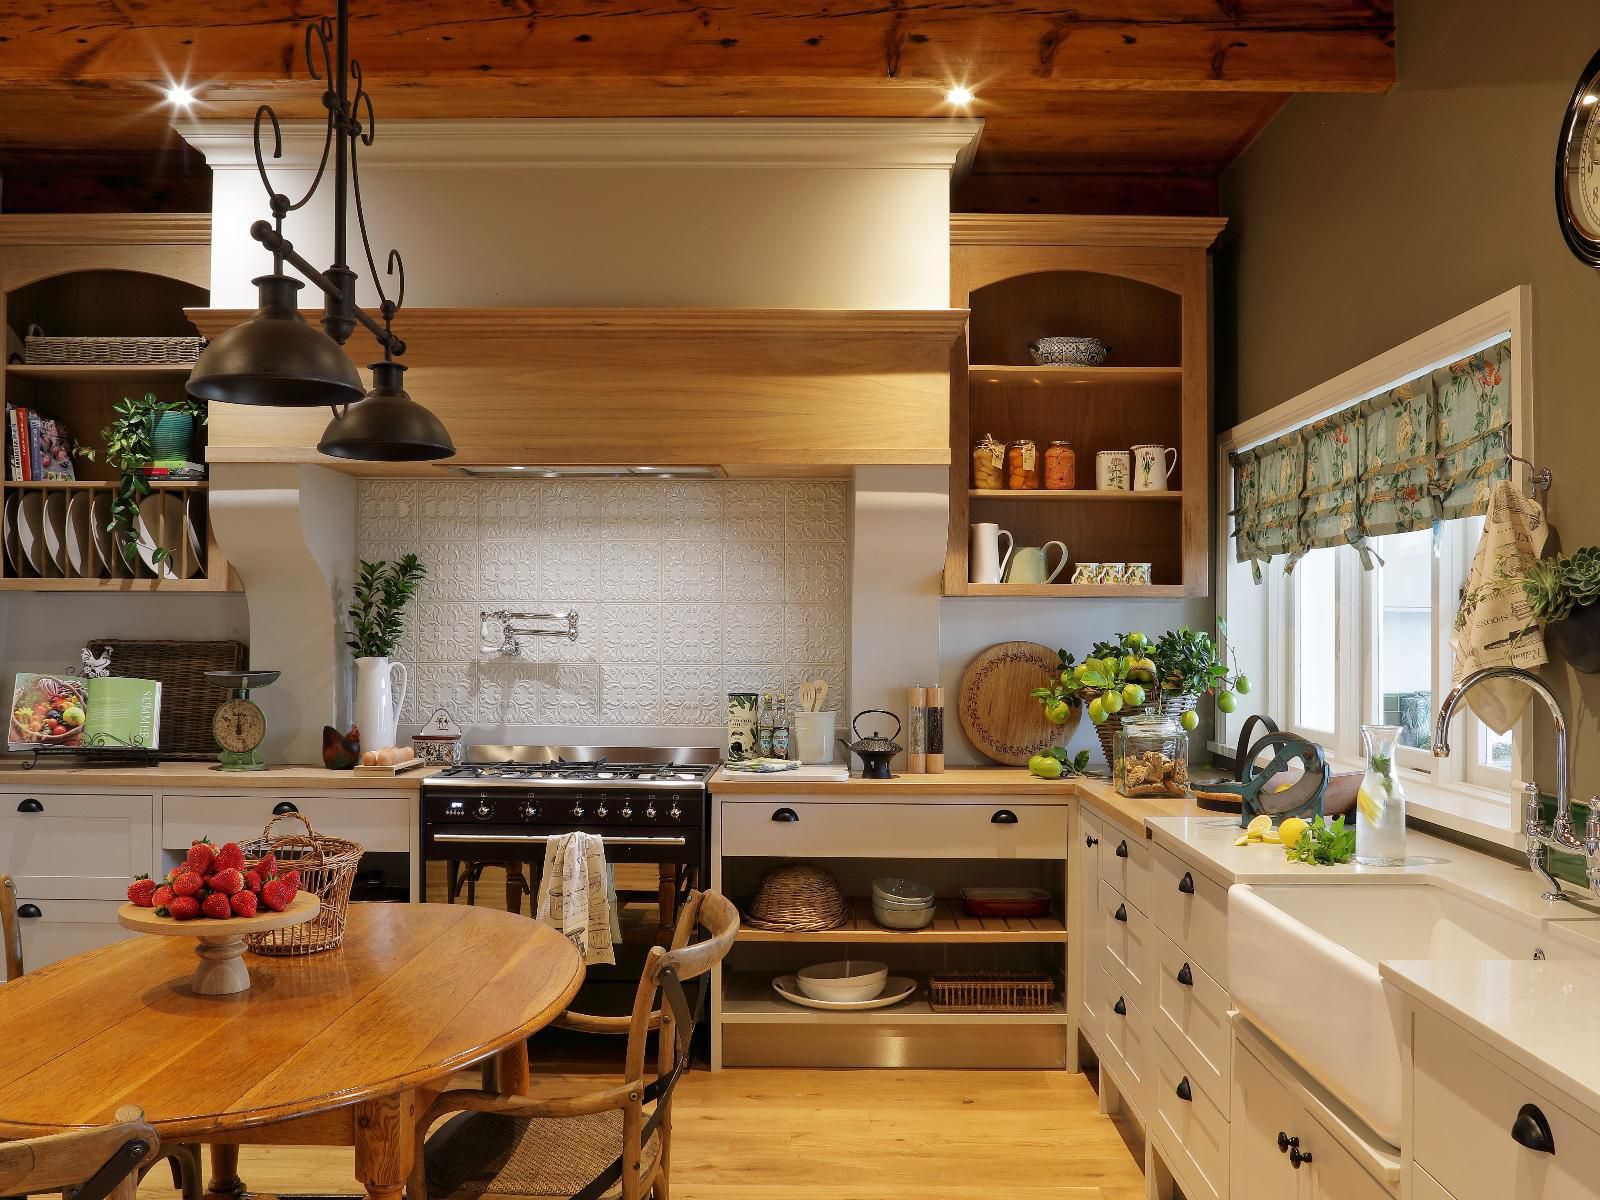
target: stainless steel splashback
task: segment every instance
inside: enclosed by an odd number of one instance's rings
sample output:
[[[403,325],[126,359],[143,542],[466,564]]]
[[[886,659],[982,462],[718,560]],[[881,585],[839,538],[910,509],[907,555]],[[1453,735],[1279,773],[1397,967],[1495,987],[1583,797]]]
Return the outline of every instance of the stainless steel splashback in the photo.
[[[712,747],[558,746],[472,744],[465,748],[465,761],[474,764],[513,762],[537,764],[559,761],[580,762],[605,760],[614,763],[656,763],[689,766],[716,766],[722,762],[722,749]]]

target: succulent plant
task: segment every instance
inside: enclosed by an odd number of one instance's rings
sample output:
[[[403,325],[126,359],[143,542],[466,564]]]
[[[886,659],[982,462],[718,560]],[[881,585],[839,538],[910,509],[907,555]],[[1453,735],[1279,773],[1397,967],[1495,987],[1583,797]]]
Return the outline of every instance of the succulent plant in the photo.
[[[1568,619],[1575,610],[1600,602],[1600,547],[1588,546],[1578,549],[1574,554],[1535,561],[1521,582],[1533,615],[1547,622],[1558,622]]]

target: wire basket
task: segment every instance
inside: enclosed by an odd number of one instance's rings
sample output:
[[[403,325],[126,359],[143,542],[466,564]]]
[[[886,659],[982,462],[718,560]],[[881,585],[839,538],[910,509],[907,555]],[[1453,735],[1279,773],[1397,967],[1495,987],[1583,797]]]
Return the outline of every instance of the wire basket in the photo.
[[[1048,975],[1038,972],[971,971],[934,974],[929,978],[930,1008],[937,1012],[1050,1012],[1053,1006],[1054,982]]]
[[[788,864],[771,869],[762,877],[743,923],[760,930],[783,932],[819,932],[840,928],[849,922],[850,908],[833,875],[824,869],[807,864]]]
[[[306,955],[336,948],[343,942],[351,887],[365,848],[351,840],[317,834],[303,814],[290,812],[274,816],[265,826],[261,838],[242,844],[249,869],[254,868],[270,850],[282,868],[295,868],[300,874],[302,890],[318,894],[322,906],[316,917],[304,923],[286,928],[246,935],[247,947],[256,954],[282,956]],[[275,836],[273,827],[285,820],[297,820],[305,831]]]

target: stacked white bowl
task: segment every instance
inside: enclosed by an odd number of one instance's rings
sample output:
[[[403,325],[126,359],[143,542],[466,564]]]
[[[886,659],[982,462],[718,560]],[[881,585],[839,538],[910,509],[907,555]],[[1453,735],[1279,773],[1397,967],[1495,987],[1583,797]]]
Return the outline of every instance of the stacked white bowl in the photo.
[[[873,904],[875,920],[881,925],[891,929],[915,930],[927,927],[934,921],[935,906],[933,890],[922,883],[896,877],[884,877],[873,881]]]

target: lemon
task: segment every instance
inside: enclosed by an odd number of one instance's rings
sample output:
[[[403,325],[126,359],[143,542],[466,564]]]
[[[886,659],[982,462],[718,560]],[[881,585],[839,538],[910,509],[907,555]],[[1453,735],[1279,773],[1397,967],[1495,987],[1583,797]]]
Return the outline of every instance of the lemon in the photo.
[[[1180,723],[1183,729],[1191,732],[1197,728],[1199,721],[1197,713],[1193,709],[1183,713],[1180,719]]]
[[[1122,694],[1115,690],[1109,690],[1100,697],[1100,702],[1106,712],[1113,715],[1121,711],[1124,706]]]
[[[1246,846],[1250,841],[1249,833],[1240,833],[1234,841],[1234,846]]]
[[[1357,798],[1357,803],[1360,813],[1369,821],[1375,823],[1381,821],[1382,813],[1378,804],[1364,786],[1358,789]]]
[[[1092,699],[1087,708],[1087,712],[1092,724],[1097,725],[1102,724],[1108,715],[1100,698]]]
[[[1261,840],[1267,832],[1271,831],[1272,825],[1271,818],[1265,814],[1257,816],[1250,821],[1246,828],[1246,833],[1254,840]]]
[[[1070,706],[1066,701],[1062,700],[1050,704],[1044,709],[1047,720],[1054,725],[1061,725],[1066,722],[1070,714]]]
[[[1281,844],[1282,839],[1278,831],[1270,830],[1262,835],[1261,839],[1262,843]]]
[[[1058,779],[1062,776],[1064,768],[1062,763],[1053,756],[1041,755],[1038,759],[1030,761],[1030,769],[1033,774],[1041,778],[1049,780]]]
[[[1308,821],[1295,817],[1287,817],[1280,824],[1278,831],[1280,839],[1284,845],[1291,846],[1298,845],[1304,833],[1309,827]]]
[[[1122,699],[1124,704],[1128,706],[1137,706],[1143,704],[1145,700],[1145,690],[1135,683],[1127,683],[1122,689]]]

